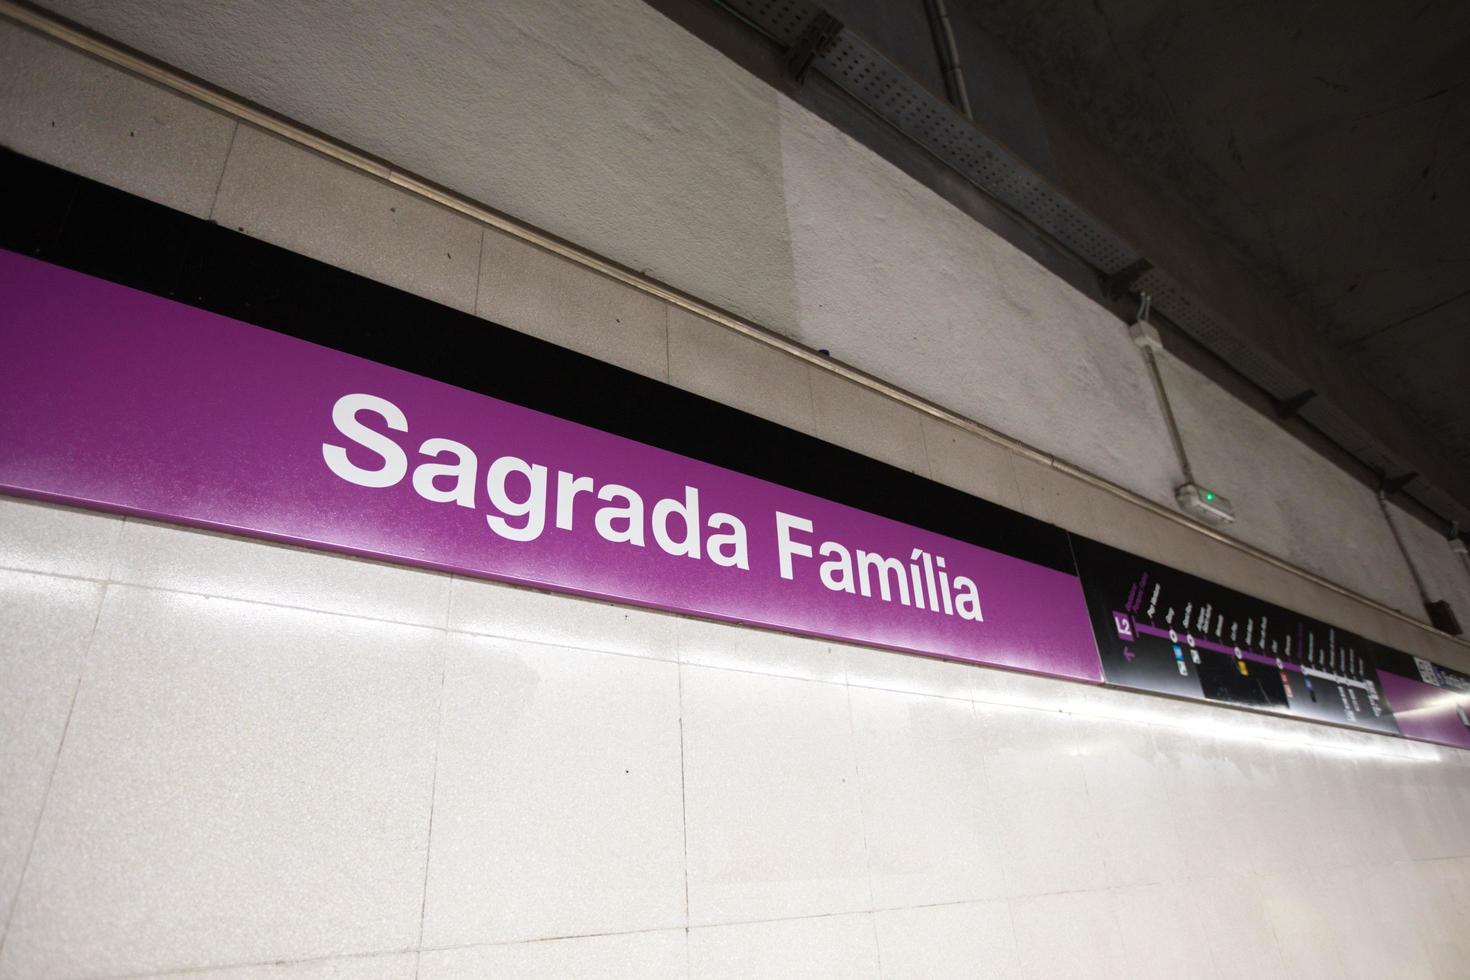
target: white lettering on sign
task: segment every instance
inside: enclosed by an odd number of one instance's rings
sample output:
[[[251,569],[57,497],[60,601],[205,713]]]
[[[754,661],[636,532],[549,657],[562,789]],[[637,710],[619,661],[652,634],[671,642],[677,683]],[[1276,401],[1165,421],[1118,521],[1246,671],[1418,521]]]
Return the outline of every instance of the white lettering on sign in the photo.
[[[720,510],[703,519],[699,488],[685,485],[682,496],[659,499],[648,510],[641,495],[630,487],[546,467],[510,454],[494,458],[484,470],[485,522],[491,532],[509,541],[528,542],[541,538],[549,524],[559,531],[575,531],[579,513],[605,541],[644,548],[650,538],[663,553],[748,571],[750,567],[748,533],[743,520]],[[800,566],[820,555],[816,576],[826,589],[983,623],[978,586],[969,576],[949,574],[944,557],[914,547],[907,559],[852,548],[831,539],[812,544],[817,531],[810,519],[778,511],[774,514],[778,568],[781,579],[795,580]],[[395,486],[410,474],[408,453],[393,437],[367,424],[371,420],[393,432],[409,432],[406,414],[390,401],[370,394],[356,393],[342,396],[332,408],[332,424],[350,445],[372,457],[365,466],[351,460],[348,446],[324,442],[321,453],[330,471],[357,486],[379,489]],[[453,439],[435,436],[420,443],[409,483],[423,501],[475,509],[480,481],[480,459],[471,448]]]
[[[882,601],[897,602],[974,621],[983,621],[978,589],[973,581],[965,576],[955,576],[952,584],[943,559],[915,547],[907,567],[901,559],[857,549],[855,553],[837,541],[821,542],[816,551],[825,559],[818,568],[820,581],[828,590],[855,593],[871,598],[875,593]],[[794,537],[792,533],[813,534],[812,521],[777,511],[775,515],[780,575],[789,581],[795,577],[795,558],[813,558],[813,546]]]

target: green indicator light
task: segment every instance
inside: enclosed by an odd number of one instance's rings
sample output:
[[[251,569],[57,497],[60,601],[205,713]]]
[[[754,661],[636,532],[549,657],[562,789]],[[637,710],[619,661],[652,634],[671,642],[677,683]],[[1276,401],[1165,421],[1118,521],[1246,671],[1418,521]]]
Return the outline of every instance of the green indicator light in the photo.
[[[1210,491],[1205,491],[1204,496],[1205,501],[1211,501],[1215,499],[1215,494]]]

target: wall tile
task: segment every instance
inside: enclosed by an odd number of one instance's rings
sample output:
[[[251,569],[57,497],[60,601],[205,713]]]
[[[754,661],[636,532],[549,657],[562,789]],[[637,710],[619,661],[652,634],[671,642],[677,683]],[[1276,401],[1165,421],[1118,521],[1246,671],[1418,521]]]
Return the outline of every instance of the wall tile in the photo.
[[[1456,810],[1455,795],[1447,783],[1451,771],[1440,765],[1430,764],[1406,768],[1401,771],[1398,787],[1408,803],[1400,810],[1405,832],[1405,841],[1409,857],[1425,861],[1461,856],[1462,852],[1464,814]]]
[[[1328,887],[1330,879],[1326,872],[1315,871],[1266,875],[1259,879],[1267,919],[1270,924],[1288,975],[1295,978],[1336,978],[1347,975],[1346,966],[1339,958],[1332,919],[1341,912],[1344,896]]]
[[[875,908],[895,908],[975,900],[1005,895],[1000,835],[996,831],[996,816],[986,784],[981,730],[969,702],[892,692],[851,688],[858,775]]]
[[[617,935],[584,937],[536,942],[423,951],[416,980],[477,980],[503,977],[518,980],[623,980],[628,977],[643,980],[683,980],[687,975],[686,936],[682,929]]]
[[[748,923],[691,929],[689,933],[689,975],[692,980],[777,980],[798,977],[808,980],[858,980],[880,976],[872,915],[856,914]]]
[[[1280,956],[1275,935],[1265,908],[1259,879],[1254,877],[1199,878],[1189,884],[1189,896],[1202,927],[1211,956],[1223,976],[1261,980],[1290,977]]]
[[[1019,971],[1009,904],[1005,900],[956,904],[876,911],[880,956],[885,980],[966,980],[977,977],[1014,977]]]
[[[1405,767],[1417,765],[1397,758],[1386,757],[1360,760],[1357,766],[1362,772],[1357,798],[1365,801],[1363,821],[1372,827],[1375,845],[1372,857],[1375,862],[1394,864],[1407,861],[1410,857],[1406,837],[1412,823],[1401,815],[1402,809],[1410,804],[1409,796],[1399,791],[1404,782],[1399,771]]]
[[[441,634],[419,628],[225,600],[116,586],[109,588],[0,966],[0,977],[113,975],[235,963],[284,961],[411,946],[418,938],[440,678]]]
[[[841,649],[823,641],[799,636],[680,617],[675,623],[680,661],[690,664],[842,683],[845,678],[845,660]]]
[[[1265,598],[1273,598],[1272,586],[1280,581],[1280,570],[1259,558],[1233,547],[1216,542],[1210,550],[1210,566],[1200,573],[1202,577],[1249,595]]]
[[[1187,727],[1199,723],[1202,715],[1217,710],[1206,704],[1156,696],[1124,689],[1079,683],[1067,685],[1072,696],[1063,704],[1064,709],[1080,717],[1103,719],[1130,724],[1155,724],[1167,727]]]
[[[423,940],[430,947],[680,927],[685,922],[678,668],[670,663],[456,634],[449,640]]]
[[[1068,711],[1079,710],[1086,706],[1097,688],[1093,685],[1064,681],[1054,678],[1014,671],[976,666],[972,671],[971,696],[976,702],[1016,707],[1027,707],[1045,711]]]
[[[1217,964],[1212,957],[1196,910],[1189,898],[1189,885],[1172,883],[1138,885],[1114,890],[1109,893],[1125,950],[1128,976],[1134,980],[1149,978],[1168,980],[1185,977],[1205,979],[1220,976],[1217,966],[1224,966],[1229,975],[1228,964]]]
[[[676,634],[677,616],[455,576],[451,585],[449,629],[477,634],[507,637],[560,646],[581,647],[658,659],[677,660]]]
[[[679,308],[669,308],[669,379],[673,385],[802,432],[813,432],[813,405],[808,366],[800,360]]]
[[[1185,866],[1184,850],[1174,826],[1176,815],[1151,729],[1146,725],[1076,716],[1074,723],[1078,736],[1078,754],[1085,777],[1088,801],[1102,848],[1108,885],[1124,885],[1172,881],[1182,876]]]
[[[824,440],[919,475],[927,476],[930,472],[920,412],[829,371],[811,370],[810,379],[815,416],[813,434]]]
[[[1437,943],[1464,934],[1463,920],[1444,931],[1438,925],[1428,892],[1422,885],[1413,862],[1375,863],[1350,869],[1357,874],[1356,894],[1362,897],[1363,913],[1348,920],[1343,958],[1364,976],[1394,976],[1428,978],[1434,975],[1432,951]],[[1360,922],[1372,923],[1371,927],[1359,927]]]
[[[236,126],[234,120],[10,23],[0,21],[0,64],[7,66],[0,78],[0,145],[201,218],[208,215]]]
[[[1228,727],[1216,735],[1179,728],[1159,729],[1156,733],[1159,767],[1170,799],[1176,801],[1173,814],[1185,851],[1185,873],[1192,877],[1253,874],[1263,870],[1268,862],[1260,852],[1259,843],[1280,832],[1268,825],[1260,825],[1263,812],[1261,794],[1255,790],[1249,776],[1251,764],[1262,761],[1262,774],[1270,771],[1264,763],[1273,747],[1248,738],[1227,740]]]
[[[1095,487],[1086,486],[1084,491],[1090,498],[1093,524],[1088,536],[1114,547],[1149,557],[1157,557],[1162,551],[1157,534],[1157,525],[1164,519],[1132,501]]]
[[[1024,512],[1016,479],[1013,452],[982,437],[930,417],[924,417],[922,422],[933,479],[939,482],[973,495],[1019,512]]]
[[[46,795],[102,595],[101,584],[18,572],[0,572],[0,784],[3,803],[0,807],[0,925],[7,921]]]
[[[1215,568],[1219,560],[1217,552],[1226,546],[1202,533],[1175,521],[1155,516],[1152,532],[1156,552],[1149,556],[1170,566],[1194,575],[1206,578],[1214,578]]]
[[[833,650],[845,659],[848,684],[853,686],[906,692],[969,700],[973,688],[974,674],[979,668],[971,664],[884,650],[848,645],[834,645]]]
[[[1230,807],[1222,809],[1234,826],[1230,837],[1244,845],[1234,849],[1244,857],[1234,855],[1223,864],[1227,871],[1246,869],[1252,873],[1269,874],[1290,867],[1305,854],[1321,856],[1311,848],[1278,831],[1281,826],[1333,826],[1334,832],[1323,836],[1336,852],[1352,862],[1361,860],[1365,849],[1374,846],[1355,832],[1360,816],[1354,807],[1347,815],[1339,811],[1352,805],[1329,789],[1323,797],[1315,794],[1319,783],[1313,763],[1328,758],[1340,763],[1350,761],[1335,753],[1330,742],[1306,748],[1289,742],[1264,740],[1253,743],[1243,742],[1228,747],[1233,765],[1225,781],[1224,790],[1233,796]],[[1329,860],[1338,862],[1329,850]]]
[[[1018,976],[1049,979],[1058,977],[1121,978],[1130,977],[1118,921],[1114,911],[1111,894],[1104,891],[1087,891],[1019,898],[1012,901],[1012,917],[1021,971]]]
[[[494,229],[485,229],[476,313],[503,325],[658,380],[668,380],[667,305],[655,297]]]
[[[1320,585],[1302,580],[1297,583],[1294,597],[1302,601],[1296,611],[1363,638],[1404,650],[1393,641],[1404,637],[1392,637],[1386,625],[1397,621],[1395,617]],[[1406,651],[1452,665],[1456,662],[1438,657],[1418,643],[1411,645]],[[1407,626],[1411,632],[1426,636],[1411,626]],[[1458,665],[1462,670],[1470,666],[1468,662]]]
[[[1415,862],[1413,876],[1417,885],[1416,891],[1427,899],[1422,906],[1426,912],[1420,930],[1436,978],[1452,978],[1463,974],[1465,964],[1470,957],[1470,936],[1465,927],[1465,909],[1470,907],[1470,866],[1464,858],[1431,860]]]
[[[1092,497],[1099,492],[1084,483],[1049,466],[1021,456],[1014,456],[1012,462],[1021,510],[1030,516],[1088,536],[1093,536],[1094,524]]]
[[[1332,834],[1315,834],[1308,855],[1317,869],[1359,863],[1369,857],[1382,861],[1400,860],[1406,857],[1399,823],[1379,824],[1375,797],[1393,792],[1394,779],[1377,760],[1365,759],[1361,761],[1334,753],[1318,752],[1308,755],[1284,754],[1280,760],[1283,768],[1292,770],[1283,779],[1280,795],[1288,798],[1294,782],[1311,791],[1310,810],[1302,814],[1313,819],[1325,819],[1333,829]],[[1307,765],[1311,766],[1310,779],[1305,778]]]
[[[99,579],[107,578],[124,521],[120,518],[67,507],[0,496],[0,567],[21,570]]]
[[[1008,894],[1021,895],[1099,888],[1105,879],[1096,826],[1088,803],[1086,779],[1076,750],[1079,733],[1071,715],[976,703],[976,713],[987,752],[985,763],[990,798],[995,809]]]
[[[1387,846],[1374,857],[1393,862],[1406,862],[1414,857],[1413,851],[1421,847],[1420,836],[1425,831],[1421,823],[1423,804],[1419,796],[1417,785],[1419,777],[1415,770],[1428,763],[1390,758],[1375,760],[1371,768],[1377,770],[1376,791],[1370,797],[1373,807],[1374,819]],[[1322,792],[1325,796],[1326,780],[1321,780]],[[1411,743],[1420,748],[1421,743]]]
[[[683,715],[690,924],[865,910],[871,906],[846,687],[840,685],[691,666],[683,666]]]
[[[219,224],[466,312],[474,312],[482,226],[475,221],[249,125],[240,125],[221,180],[212,218]]]
[[[1318,955],[1323,959],[1329,956],[1341,965],[1339,976],[1432,977],[1432,970],[1423,941],[1418,938],[1420,917],[1415,915],[1423,899],[1405,901],[1395,882],[1383,873],[1392,865],[1351,864],[1315,872],[1317,896],[1327,893],[1321,932],[1314,937],[1315,944],[1328,947]],[[1351,903],[1354,913],[1346,916],[1340,910],[1345,903]]]
[[[129,519],[122,532],[112,575],[119,582],[423,625],[444,625],[451,579],[445,575],[269,543]]]

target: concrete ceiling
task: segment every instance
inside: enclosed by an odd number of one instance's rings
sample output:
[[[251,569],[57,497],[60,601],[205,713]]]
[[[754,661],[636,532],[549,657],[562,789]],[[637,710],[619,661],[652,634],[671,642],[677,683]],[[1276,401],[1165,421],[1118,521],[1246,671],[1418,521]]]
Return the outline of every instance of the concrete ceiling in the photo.
[[[1292,303],[1308,312],[1313,328],[1410,416],[1456,469],[1470,459],[1470,83],[1470,5],[1460,0],[1423,3],[1305,2],[1204,5],[1163,0],[950,0],[951,6],[1002,40],[1024,67],[1041,104],[1066,106],[1068,119],[1081,120],[1091,141],[1120,158],[1247,260]]]

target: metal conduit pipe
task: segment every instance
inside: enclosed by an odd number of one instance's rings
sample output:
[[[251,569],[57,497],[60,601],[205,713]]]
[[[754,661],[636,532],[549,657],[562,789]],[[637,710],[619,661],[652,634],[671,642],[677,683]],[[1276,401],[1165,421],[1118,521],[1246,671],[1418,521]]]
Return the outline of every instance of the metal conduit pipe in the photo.
[[[1385,490],[1380,489],[1376,495],[1378,503],[1393,538],[1414,582],[1422,603],[1427,607],[1431,601],[1426,585],[1413,559],[1391,514]]]
[[[925,6],[941,63],[948,96],[951,103],[956,106],[966,119],[974,119],[961,66],[956,43],[945,0],[925,0]]]
[[[1146,497],[879,378],[809,348],[697,298],[385,162],[118,43],[77,26],[57,16],[13,0],[0,0],[0,16],[103,62],[447,208],[797,358],[818,369],[830,372],[1133,504],[1149,512],[1401,622],[1470,648],[1470,640],[1450,637],[1419,620],[1288,561],[1212,529]]]
[[[1163,350],[1162,344],[1149,322],[1151,299],[1148,293],[1142,293],[1136,323],[1130,329],[1130,335],[1141,353],[1146,364],[1169,435],[1186,484],[1194,484],[1194,475],[1174,412],[1157,361],[1157,352]]]
[[[1422,604],[1433,626],[1449,635],[1461,635],[1462,628],[1453,610],[1446,601],[1433,599],[1393,517],[1388,505],[1389,487],[1381,485],[1376,496],[1381,510],[1393,538],[1414,582]]]

